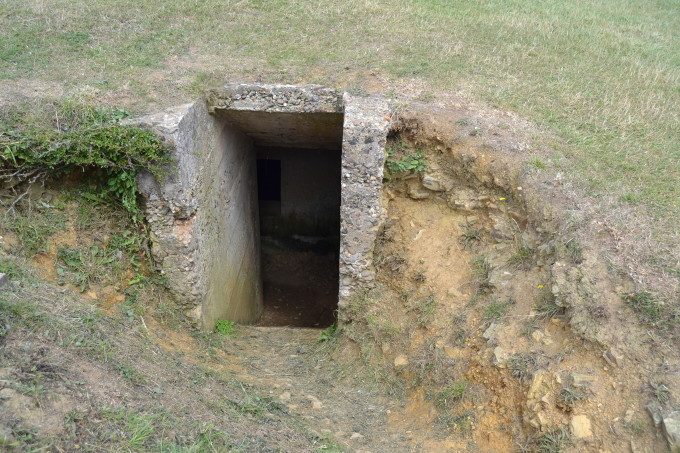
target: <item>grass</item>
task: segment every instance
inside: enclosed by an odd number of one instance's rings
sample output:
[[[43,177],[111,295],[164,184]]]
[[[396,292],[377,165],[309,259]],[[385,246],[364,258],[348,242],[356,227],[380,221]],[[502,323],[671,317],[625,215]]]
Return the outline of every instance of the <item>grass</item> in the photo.
[[[565,450],[569,446],[573,445],[573,442],[568,431],[562,428],[556,428],[540,435],[536,441],[537,453],[559,453]]]
[[[517,378],[522,384],[531,377],[537,364],[537,359],[534,353],[528,352],[522,352],[513,355],[508,358],[507,365],[508,368],[511,372],[512,376]]]
[[[435,404],[438,409],[442,411],[448,410],[454,404],[461,401],[467,393],[469,386],[468,382],[461,380],[454,380],[442,389],[441,391],[437,392],[434,398]]]
[[[485,319],[490,321],[499,319],[505,315],[509,310],[511,306],[515,304],[515,302],[513,299],[509,299],[501,301],[494,299],[485,309],[483,314]]]
[[[570,384],[564,386],[561,390],[558,396],[558,400],[561,406],[564,410],[568,412],[572,411],[576,403],[587,398],[588,394],[587,390],[580,386]]]

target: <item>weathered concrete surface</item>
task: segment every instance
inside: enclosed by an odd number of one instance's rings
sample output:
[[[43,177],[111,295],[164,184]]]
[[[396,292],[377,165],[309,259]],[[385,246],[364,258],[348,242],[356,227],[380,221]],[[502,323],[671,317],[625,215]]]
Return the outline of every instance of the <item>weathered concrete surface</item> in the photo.
[[[372,285],[375,278],[375,270],[373,264],[373,252],[377,236],[385,215],[381,202],[383,171],[385,160],[385,146],[390,124],[390,112],[388,106],[383,101],[372,98],[360,98],[345,94],[345,115],[343,133],[342,159],[341,213],[340,269],[339,309],[340,313],[355,292]]]
[[[216,319],[229,319],[244,323],[256,321],[262,311],[262,285],[261,281],[254,149],[250,140],[238,130],[217,120],[209,114],[203,102],[142,119],[140,123],[153,127],[173,145],[175,164],[168,177],[160,184],[150,175],[140,176],[139,186],[144,198],[153,243],[152,253],[168,279],[170,289],[192,318],[206,329],[213,329]]]
[[[222,318],[244,323],[256,321],[262,310],[262,293],[255,165],[256,159],[255,146],[268,146],[328,149],[337,148],[341,136],[342,157],[340,227],[340,312],[354,292],[373,283],[375,271],[372,260],[374,244],[384,215],[381,204],[384,150],[390,119],[389,107],[382,100],[341,95],[336,91],[316,86],[298,87],[287,85],[228,85],[209,94],[207,101],[171,109],[164,113],[143,118],[136,122],[153,128],[172,145],[174,161],[167,178],[159,182],[149,175],[141,175],[139,183],[144,199],[153,242],[152,252],[161,269],[168,277],[170,289],[192,318],[205,329],[212,329],[216,320]]]

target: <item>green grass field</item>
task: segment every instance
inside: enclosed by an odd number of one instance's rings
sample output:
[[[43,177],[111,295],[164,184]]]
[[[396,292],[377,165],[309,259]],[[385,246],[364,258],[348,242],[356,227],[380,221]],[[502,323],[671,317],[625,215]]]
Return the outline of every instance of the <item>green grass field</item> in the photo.
[[[562,171],[575,175],[592,198],[611,197],[638,210],[645,233],[657,239],[665,254],[655,265],[676,274],[680,215],[680,4],[677,0],[634,1],[630,0],[347,0],[343,1],[319,0],[101,0],[97,1],[5,0],[0,4],[0,87],[23,80],[61,87],[68,93],[85,93],[112,103],[121,89],[133,94],[137,109],[189,100],[208,82],[228,79],[337,85],[347,66],[356,76],[355,86],[340,87],[361,89],[361,73],[371,70],[396,80],[424,80],[434,97],[444,91],[460,91],[481,102],[520,114],[546,130],[546,142],[569,158],[559,164]]]

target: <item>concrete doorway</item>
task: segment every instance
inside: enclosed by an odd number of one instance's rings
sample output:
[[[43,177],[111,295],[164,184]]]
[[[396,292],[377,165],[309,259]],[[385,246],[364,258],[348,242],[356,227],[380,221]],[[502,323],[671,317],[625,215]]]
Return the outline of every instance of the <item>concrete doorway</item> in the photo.
[[[340,240],[340,199],[341,151],[339,142],[336,149],[264,148],[257,149],[258,189],[258,199],[260,227],[261,260],[263,283],[263,313],[257,324],[263,326],[326,327],[335,322],[337,306],[339,280],[338,267]]]

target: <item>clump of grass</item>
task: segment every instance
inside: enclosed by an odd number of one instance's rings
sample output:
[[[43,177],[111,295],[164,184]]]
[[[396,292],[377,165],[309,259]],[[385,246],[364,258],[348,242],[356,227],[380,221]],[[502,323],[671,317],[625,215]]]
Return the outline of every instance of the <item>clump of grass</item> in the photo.
[[[236,326],[235,322],[223,319],[218,319],[215,323],[215,332],[222,335],[227,336],[236,336]]]
[[[108,280],[111,276],[111,271],[116,262],[115,250],[107,248],[101,248],[96,245],[86,248],[77,247],[69,248],[62,248],[58,250],[57,256],[60,261],[61,266],[56,268],[60,283],[63,282],[63,278],[67,278],[73,282],[82,292],[88,289],[90,284]]]
[[[581,264],[584,258],[583,253],[583,249],[577,240],[573,238],[566,243],[566,247],[567,253],[570,259],[576,264]]]
[[[41,253],[47,252],[49,248],[49,237],[65,228],[66,224],[66,217],[62,210],[55,207],[51,207],[39,204],[34,206],[26,205],[17,205],[5,215],[3,225],[6,230],[15,234],[19,240],[22,253],[29,258]]]
[[[581,386],[570,384],[563,387],[560,391],[558,398],[558,405],[567,412],[571,412],[574,407],[576,402],[587,398],[588,394],[587,390]]]
[[[658,299],[650,292],[644,291],[640,292],[628,294],[623,297],[625,301],[646,324],[653,326],[657,326],[662,319],[664,312],[664,307]]]
[[[464,397],[470,385],[464,380],[455,380],[450,383],[435,395],[434,399],[436,407],[441,411],[448,410],[452,404],[460,402]]]
[[[671,397],[671,393],[669,387],[665,383],[653,381],[649,381],[649,389],[651,393],[661,404],[665,404],[669,401]]]
[[[460,225],[463,231],[463,233],[459,240],[465,249],[474,249],[482,240],[482,229],[475,226],[469,222],[463,225]]]
[[[485,294],[493,290],[494,286],[490,281],[490,274],[493,268],[485,256],[477,256],[472,259],[471,264],[476,285],[479,293]]]
[[[535,251],[534,249],[523,243],[518,249],[508,260],[508,265],[514,268],[527,270],[531,268],[534,259]]]
[[[514,354],[507,359],[507,367],[511,372],[512,376],[518,378],[521,384],[531,377],[537,364],[537,359],[534,353],[528,352],[523,352]]]
[[[546,432],[540,435],[536,440],[537,453],[559,453],[569,446],[573,445],[573,442],[569,433],[566,429],[558,428]]]
[[[538,300],[535,303],[533,308],[536,313],[536,318],[541,319],[548,319],[552,318],[557,315],[564,310],[556,304],[554,296],[550,290],[544,288],[540,295]]]
[[[436,314],[437,302],[434,294],[427,295],[427,297],[417,300],[413,306],[408,310],[415,312],[417,325],[422,328],[427,328],[433,320]]]
[[[511,298],[503,301],[499,301],[495,299],[485,308],[484,313],[484,318],[487,320],[496,320],[500,318],[506,314],[509,310],[511,306],[515,304],[515,300]]]

